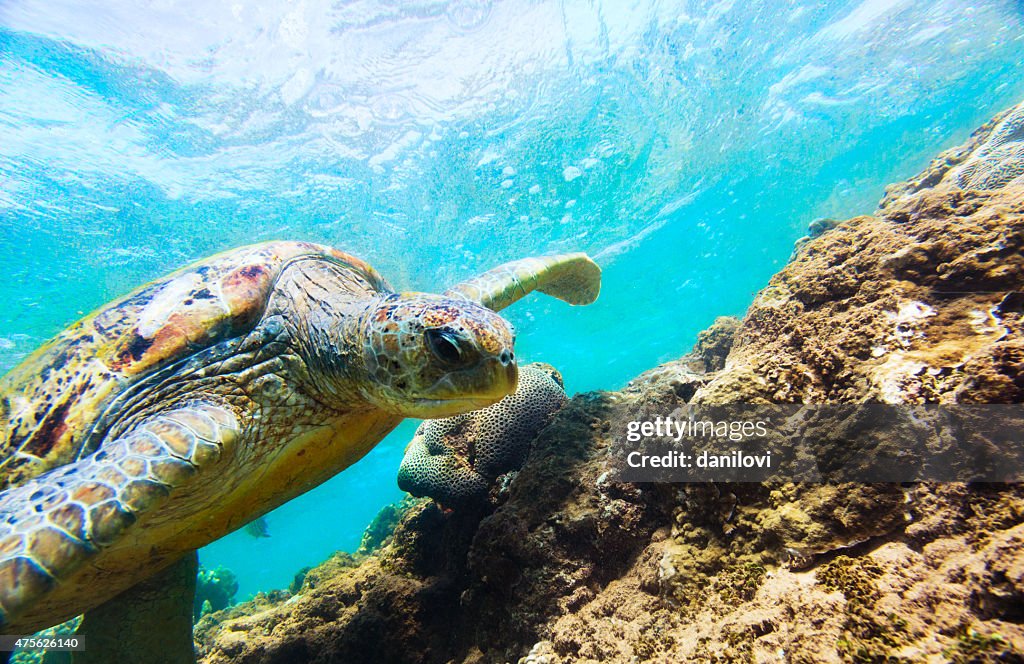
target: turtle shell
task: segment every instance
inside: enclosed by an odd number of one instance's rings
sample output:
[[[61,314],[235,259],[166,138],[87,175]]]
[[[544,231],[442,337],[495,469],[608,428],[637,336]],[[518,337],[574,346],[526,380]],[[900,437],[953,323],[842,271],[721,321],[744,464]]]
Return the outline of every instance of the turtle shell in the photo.
[[[364,261],[325,246],[301,242],[273,242],[234,249],[200,261],[153,282],[105,306],[67,328],[0,379],[0,490],[19,484],[57,466],[64,465],[91,451],[83,448],[97,419],[121,392],[152,373],[211,346],[248,333],[260,320],[275,282],[286,265],[298,259],[317,258],[338,263],[359,272],[374,290],[391,290],[381,276]]]

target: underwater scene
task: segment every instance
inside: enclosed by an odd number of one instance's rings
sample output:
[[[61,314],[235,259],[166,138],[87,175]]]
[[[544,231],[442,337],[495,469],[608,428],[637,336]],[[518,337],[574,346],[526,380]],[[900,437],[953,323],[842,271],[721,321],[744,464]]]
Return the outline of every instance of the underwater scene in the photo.
[[[1007,0],[698,1],[396,0],[146,0],[0,0],[0,390],[0,662],[189,663],[960,662],[1024,662],[1024,101],[1024,3]]]

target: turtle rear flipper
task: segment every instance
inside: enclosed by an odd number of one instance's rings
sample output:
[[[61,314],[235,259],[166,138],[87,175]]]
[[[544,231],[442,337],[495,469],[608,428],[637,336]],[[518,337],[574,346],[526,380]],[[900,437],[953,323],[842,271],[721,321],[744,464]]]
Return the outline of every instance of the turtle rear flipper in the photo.
[[[445,296],[474,301],[495,311],[500,311],[535,290],[555,297],[573,305],[586,305],[595,301],[600,291],[601,277],[601,268],[583,252],[551,256],[527,258],[503,264],[477,277],[457,285],[446,291]]]
[[[196,664],[192,638],[193,628],[192,614],[198,567],[198,556],[193,550],[168,567],[98,607],[86,612],[77,633],[86,640],[86,650],[73,653],[70,664],[148,664],[157,660],[163,664]]]
[[[138,519],[160,504],[175,490],[230,451],[238,435],[237,418],[225,408],[205,403],[176,408],[148,417],[122,436],[105,443],[92,454],[0,494],[0,628],[16,623],[19,616],[82,564],[123,537]]]

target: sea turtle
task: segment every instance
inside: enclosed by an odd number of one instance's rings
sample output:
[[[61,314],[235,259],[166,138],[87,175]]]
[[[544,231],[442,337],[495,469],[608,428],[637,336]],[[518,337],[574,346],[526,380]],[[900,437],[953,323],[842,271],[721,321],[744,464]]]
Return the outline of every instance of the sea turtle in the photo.
[[[273,242],[235,249],[192,264],[96,311],[64,331],[0,379],[0,623],[3,633],[28,633],[102,606],[128,602],[129,590],[185,558],[194,576],[194,551],[319,484],[361,458],[405,417],[445,417],[491,405],[515,390],[517,379],[512,328],[497,312],[535,289],[574,304],[592,303],[600,289],[600,269],[582,253],[513,261],[438,295],[394,292],[377,272],[362,260],[328,247],[302,242]]]

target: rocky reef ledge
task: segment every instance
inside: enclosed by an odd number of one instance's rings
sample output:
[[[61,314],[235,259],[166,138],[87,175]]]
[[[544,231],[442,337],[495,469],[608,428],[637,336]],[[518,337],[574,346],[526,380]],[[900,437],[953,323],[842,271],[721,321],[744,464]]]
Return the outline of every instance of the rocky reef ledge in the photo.
[[[671,411],[683,403],[772,403],[1024,403],[1024,188],[1021,184],[1021,109],[1017,107],[981,128],[966,145],[939,157],[922,175],[890,188],[876,214],[850,219],[801,244],[793,259],[758,296],[743,320],[721,319],[701,336],[692,354],[642,374],[622,391],[574,396],[535,440],[526,464],[491,508],[445,514],[429,501],[407,501],[393,531],[375,551],[356,557],[340,555],[308,573],[293,595],[285,593],[207,615],[197,628],[197,647],[206,664],[312,662],[476,663],[649,662],[1024,661],[1024,487],[1004,484],[627,484],[610,479],[610,449],[628,420]]]

